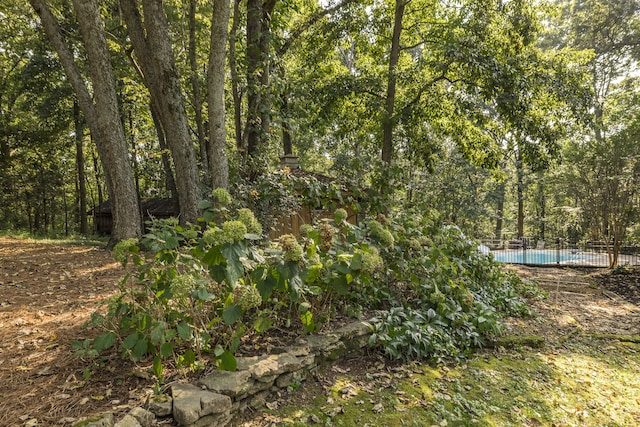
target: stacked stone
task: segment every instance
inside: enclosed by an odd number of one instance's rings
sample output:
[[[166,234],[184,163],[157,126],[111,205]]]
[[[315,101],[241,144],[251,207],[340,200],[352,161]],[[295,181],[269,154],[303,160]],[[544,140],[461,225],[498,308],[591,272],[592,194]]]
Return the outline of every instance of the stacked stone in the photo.
[[[269,396],[294,384],[302,382],[317,368],[345,357],[359,355],[367,344],[371,331],[365,322],[356,322],[327,334],[305,337],[292,346],[274,349],[274,354],[250,357],[237,357],[237,371],[216,371],[200,379],[195,385],[178,383],[171,386],[171,395],[157,396],[150,400],[147,409],[135,408],[116,423],[112,413],[90,420],[85,420],[81,425],[87,427],[148,427],[153,425],[157,418],[172,416],[179,426],[198,427],[225,427],[236,413],[243,412],[249,408],[258,409],[264,406]]]

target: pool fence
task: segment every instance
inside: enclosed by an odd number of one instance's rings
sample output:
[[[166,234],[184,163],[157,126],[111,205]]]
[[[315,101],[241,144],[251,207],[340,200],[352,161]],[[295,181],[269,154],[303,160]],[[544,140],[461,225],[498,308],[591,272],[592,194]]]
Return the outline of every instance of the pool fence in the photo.
[[[497,261],[514,264],[521,264],[543,266],[569,266],[592,267],[609,267],[613,249],[612,244],[608,245],[604,242],[596,241],[586,241],[574,242],[562,239],[537,240],[526,238],[507,240],[494,240],[480,239],[485,251],[491,253]],[[624,244],[620,246],[617,266],[640,266],[640,245]]]

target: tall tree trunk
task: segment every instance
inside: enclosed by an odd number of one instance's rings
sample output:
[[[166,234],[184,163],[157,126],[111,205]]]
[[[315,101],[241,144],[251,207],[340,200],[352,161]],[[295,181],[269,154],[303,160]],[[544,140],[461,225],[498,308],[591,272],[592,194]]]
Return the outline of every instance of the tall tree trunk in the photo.
[[[177,200],[177,190],[173,170],[171,166],[171,160],[167,152],[168,148],[162,126],[157,109],[153,103],[151,103],[150,108],[151,113],[158,139],[159,147],[161,151],[161,160],[165,174],[165,188],[171,198]]]
[[[73,2],[87,55],[94,96],[92,100],[82,77],[74,61],[73,55],[63,39],[62,32],[44,0],[30,0],[31,5],[40,17],[43,26],[52,45],[56,51],[67,76],[75,92],[80,106],[95,140],[103,167],[110,199],[113,218],[113,226],[110,245],[121,239],[141,236],[140,217],[138,200],[133,181],[133,177],[123,130],[118,111],[115,83],[110,61],[103,25],[96,0],[74,0]]]
[[[232,94],[234,109],[234,127],[236,143],[236,147],[241,156],[241,162],[246,150],[243,138],[242,125],[241,93],[240,92],[237,68],[236,41],[238,31],[240,16],[240,4],[241,0],[234,0],[233,16],[231,28],[229,36],[229,64],[231,79]]]
[[[211,30],[211,36],[208,77],[209,133],[210,137],[209,152],[209,170],[212,188],[229,188],[229,174],[225,119],[225,98],[224,93],[226,48],[228,36],[230,5],[230,0],[214,0]]]
[[[160,115],[158,103],[158,99],[152,96],[149,107],[152,119],[157,136],[161,155],[161,160],[165,175],[165,189],[168,193],[170,198],[175,200],[177,203],[177,191],[174,174],[171,165],[171,161],[170,156],[166,153],[169,149],[167,145],[164,131]],[[144,81],[145,76],[140,67],[133,56],[133,49],[127,49],[127,55],[134,69],[140,78]]]
[[[262,4],[262,0],[247,0],[246,48],[247,66],[247,116],[246,123],[247,145],[247,152],[248,160],[253,163],[258,155],[258,149],[260,145],[261,133],[262,128],[261,123],[261,115],[259,110],[261,99],[260,75],[263,71],[261,68],[262,63],[261,59],[262,55],[260,41],[260,37],[262,29],[261,22],[262,15],[261,10]],[[251,168],[256,167],[252,163]]]
[[[396,0],[395,7],[394,23],[391,48],[388,71],[388,81],[385,108],[385,114],[383,120],[383,133],[382,156],[382,161],[390,165],[393,155],[393,149],[394,111],[396,91],[396,84],[397,78],[396,69],[399,61],[400,47],[400,40],[404,10],[406,5],[405,0]]]
[[[546,227],[546,200],[544,180],[544,171],[538,171],[538,179],[537,177],[538,184],[539,206],[539,216],[538,221],[540,229],[540,239],[543,240],[545,239]]]
[[[158,111],[166,139],[174,161],[178,198],[180,209],[180,219],[183,224],[187,222],[196,223],[198,215],[197,203],[200,197],[199,180],[195,152],[189,133],[189,129],[179,76],[170,42],[167,20],[161,3],[155,0],[142,0],[144,26],[136,0],[119,0],[127,26],[127,30],[144,76],[143,81],[150,93],[151,99]]]
[[[203,121],[202,104],[203,102],[200,87],[200,81],[198,71],[196,33],[196,18],[197,0],[190,0],[189,5],[189,59],[191,75],[191,79],[193,94],[193,103],[196,125],[201,165],[202,170],[206,177],[209,173],[209,163],[207,141],[205,127]],[[228,5],[227,7],[227,16],[228,14]]]
[[[497,199],[496,217],[495,234],[495,239],[500,241],[502,238],[503,223],[504,215],[505,188],[505,183],[503,181],[498,185],[497,192],[498,201]]]
[[[518,210],[517,215],[517,230],[518,238],[524,237],[524,166],[522,158],[522,153],[520,147],[517,147],[516,162],[517,186],[517,206]]]
[[[80,226],[79,231],[81,235],[88,235],[87,206],[86,176],[85,173],[85,164],[83,148],[84,132],[84,128],[78,104],[75,101],[74,106],[75,142],[76,150],[76,162],[78,189],[78,217]]]
[[[102,185],[102,181],[100,175],[100,163],[95,151],[92,150],[92,156],[94,173],[94,177],[96,185],[96,190],[98,198],[97,205],[102,205],[104,202],[104,198]]]
[[[285,90],[281,96],[282,129],[282,133],[283,151],[285,156],[293,155],[293,146],[290,126],[289,119],[289,112],[288,95]]]
[[[272,111],[270,78],[271,66],[270,43],[271,45],[271,19],[273,10],[276,4],[276,0],[267,0],[262,3],[262,11],[260,40],[261,66],[262,72],[260,76],[261,95],[259,108],[260,112],[261,136],[262,144],[267,143],[270,132]]]

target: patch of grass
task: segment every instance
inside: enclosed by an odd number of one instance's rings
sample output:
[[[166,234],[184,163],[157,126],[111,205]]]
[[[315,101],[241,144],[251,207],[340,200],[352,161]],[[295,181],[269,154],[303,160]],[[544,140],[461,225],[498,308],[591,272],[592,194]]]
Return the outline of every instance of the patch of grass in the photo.
[[[640,421],[640,345],[633,343],[598,340],[581,337],[561,347],[540,352],[532,349],[504,350],[479,354],[461,366],[434,368],[422,365],[406,365],[398,369],[369,373],[363,378],[355,378],[345,374],[336,376],[331,387],[307,405],[283,406],[269,414],[279,417],[284,425],[305,426],[313,423],[330,426],[525,426],[637,426]]]
[[[35,243],[80,246],[105,246],[108,241],[108,237],[90,236],[88,237],[76,235],[51,237],[49,236],[41,236],[33,235],[27,232],[0,232],[0,237],[12,238],[26,241],[30,243]]]

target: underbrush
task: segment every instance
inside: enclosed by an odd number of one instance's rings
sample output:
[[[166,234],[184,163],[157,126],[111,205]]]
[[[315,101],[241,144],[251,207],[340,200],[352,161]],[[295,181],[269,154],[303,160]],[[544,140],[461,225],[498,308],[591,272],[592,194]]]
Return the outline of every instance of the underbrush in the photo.
[[[263,334],[274,329],[296,331],[301,334],[316,332],[337,316],[361,317],[363,313],[375,311],[378,315],[369,321],[373,332],[369,345],[381,348],[391,359],[414,360],[459,360],[501,332],[500,316],[526,316],[530,313],[517,291],[524,285],[512,274],[504,273],[496,262],[477,251],[477,243],[467,238],[454,226],[440,227],[418,214],[411,212],[365,219],[359,226],[347,223],[345,209],[337,209],[333,219],[302,227],[300,238],[287,234],[274,241],[264,240],[262,227],[250,209],[232,207],[232,199],[225,190],[214,190],[212,200],[199,204],[204,213],[198,224],[182,227],[175,220],[155,221],[143,239],[121,241],[114,249],[114,256],[125,266],[131,262],[135,268],[120,281],[118,293],[108,303],[105,311],[93,313],[91,325],[103,331],[95,340],[75,341],[74,346],[79,356],[88,357],[115,349],[133,360],[153,360],[153,372],[161,385],[166,364],[192,369],[201,369],[211,360],[219,369],[236,370],[235,355],[247,334]]]

